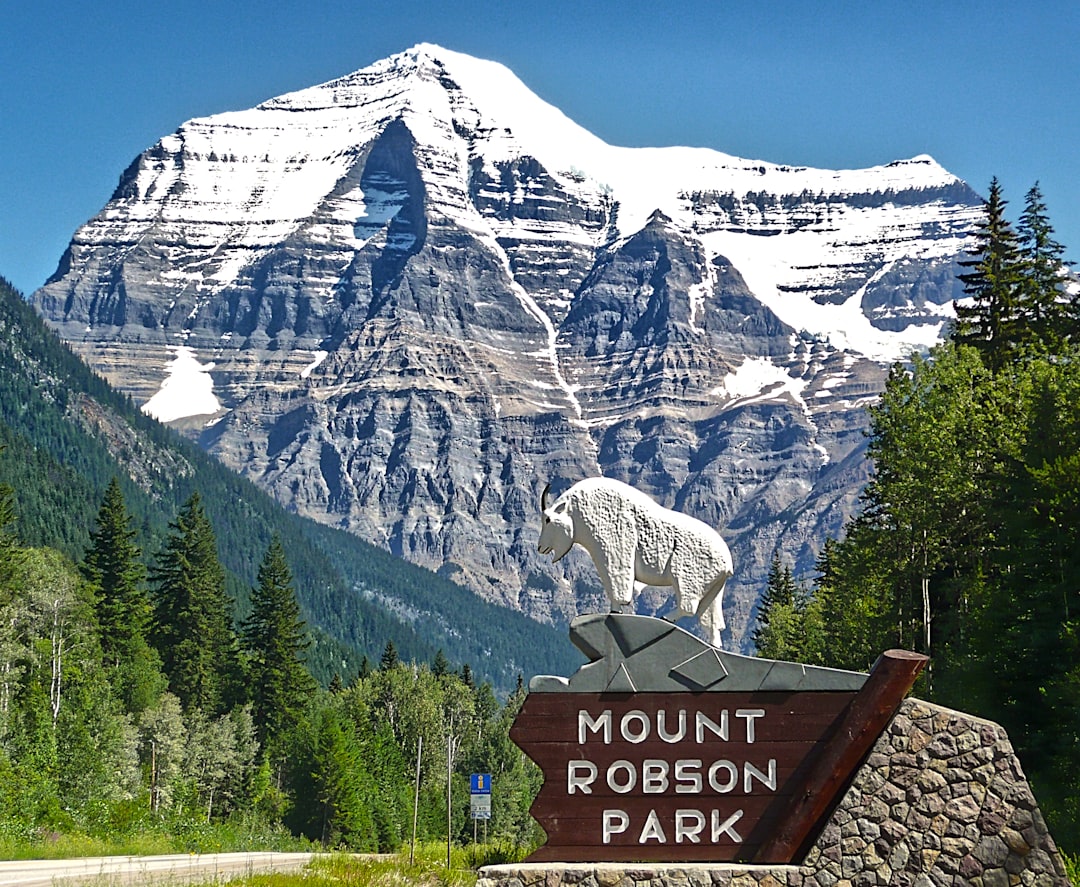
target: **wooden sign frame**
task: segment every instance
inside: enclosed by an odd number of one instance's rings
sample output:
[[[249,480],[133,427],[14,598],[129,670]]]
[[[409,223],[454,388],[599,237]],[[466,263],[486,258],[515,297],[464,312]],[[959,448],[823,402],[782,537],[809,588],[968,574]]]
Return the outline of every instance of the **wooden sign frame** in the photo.
[[[844,789],[927,662],[927,656],[894,649],[882,655],[860,690],[853,691],[619,692],[531,692],[511,730],[511,738],[543,769],[546,780],[530,811],[548,835],[548,842],[529,857],[529,862],[636,861],[736,861],[791,864],[805,853]]]

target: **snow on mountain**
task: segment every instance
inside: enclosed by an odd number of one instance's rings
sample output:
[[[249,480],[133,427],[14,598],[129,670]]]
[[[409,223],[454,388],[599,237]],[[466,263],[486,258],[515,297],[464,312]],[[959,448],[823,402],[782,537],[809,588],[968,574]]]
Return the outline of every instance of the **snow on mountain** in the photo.
[[[616,476],[727,531],[737,555],[729,621],[736,644],[743,638],[773,549],[808,569],[825,535],[837,533],[866,477],[863,407],[880,391],[887,363],[936,342],[959,292],[954,273],[981,210],[978,195],[926,155],[860,170],[822,170],[743,159],[700,147],[627,148],[608,145],[538,97],[504,66],[424,43],[342,78],[268,100],[255,108],[190,120],[134,160],[104,210],[76,233],[54,277],[33,297],[39,310],[89,362],[166,422],[203,416],[202,444],[296,510],[351,529],[403,556],[447,572],[484,595],[542,618],[563,618],[598,602],[592,567],[571,557],[555,568],[535,555],[535,492],[599,472]]]

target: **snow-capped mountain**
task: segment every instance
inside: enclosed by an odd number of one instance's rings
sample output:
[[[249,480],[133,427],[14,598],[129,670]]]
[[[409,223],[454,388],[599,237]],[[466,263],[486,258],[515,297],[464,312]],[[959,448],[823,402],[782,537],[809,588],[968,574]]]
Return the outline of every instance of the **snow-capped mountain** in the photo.
[[[866,478],[863,409],[879,392],[889,362],[935,342],[958,294],[954,267],[976,223],[982,200],[926,155],[864,170],[831,171],[769,164],[697,148],[610,147],[535,96],[504,66],[424,44],[337,80],[270,100],[255,108],[189,121],[134,160],[105,209],[77,232],[54,277],[33,297],[40,311],[89,363],[163,419],[187,426],[217,456],[302,513],[342,526],[538,618],[562,618],[600,602],[594,570],[583,554],[552,567],[535,553],[539,489],[550,480],[556,492],[580,477],[600,473],[626,480],[722,529],[732,544],[736,567],[726,606],[734,643],[742,641],[774,549],[807,569],[826,535],[837,533]]]

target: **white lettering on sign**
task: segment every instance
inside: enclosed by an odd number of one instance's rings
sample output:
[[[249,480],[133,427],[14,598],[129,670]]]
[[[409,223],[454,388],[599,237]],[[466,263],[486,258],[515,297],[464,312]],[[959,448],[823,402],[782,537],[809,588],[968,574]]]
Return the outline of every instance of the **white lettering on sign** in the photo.
[[[668,773],[668,761],[653,759],[646,759],[642,766],[642,789],[645,794],[661,794],[666,792],[669,784]]]
[[[744,792],[749,795],[752,791],[752,778],[756,778],[769,790],[775,792],[777,783],[776,763],[776,759],[770,759],[767,766],[768,770],[766,774],[749,762],[745,762],[744,767]]]
[[[702,763],[701,759],[680,759],[675,762],[674,775],[676,784],[675,789],[676,793],[699,794],[702,790],[703,783],[701,772],[695,772],[700,770]]]
[[[651,810],[647,818],[644,826],[638,839],[638,844],[643,844],[650,840],[655,840],[662,844],[667,843],[667,839],[655,810]]]
[[[611,791],[620,794],[630,793],[640,784],[642,794],[665,794],[674,786],[674,792],[681,794],[701,794],[706,784],[715,794],[728,794],[736,790],[741,783],[744,794],[752,794],[756,783],[772,793],[777,790],[777,762],[775,758],[768,759],[763,770],[748,760],[741,765],[726,759],[713,760],[702,774],[703,762],[699,759],[679,759],[673,762],[652,758],[643,760],[640,766],[626,759],[615,760],[604,772],[603,781]],[[567,794],[592,794],[592,786],[600,776],[600,767],[594,762],[584,759],[572,759],[567,764]]]
[[[744,843],[737,826],[744,815],[744,809],[702,809],[670,803],[677,794],[680,804],[695,803],[690,796],[735,796],[778,791],[778,761],[760,754],[752,762],[735,753],[753,754],[761,719],[766,716],[765,708],[744,708],[700,710],[693,707],[658,709],[653,713],[637,708],[616,715],[610,707],[595,714],[583,708],[578,710],[577,735],[580,757],[567,761],[566,795],[650,796],[655,806],[644,815],[615,808],[604,809],[600,825],[603,843],[669,844]],[[646,748],[656,754],[662,743],[693,751],[694,757],[620,758],[609,763],[611,752],[604,752],[605,763],[589,760],[588,747],[595,742],[604,746],[633,746],[652,741]],[[711,748],[713,755],[701,754]]]
[[[592,793],[591,786],[598,774],[598,769],[595,763],[587,760],[570,760],[567,766],[567,794],[573,795],[576,789],[587,795]]]
[[[705,811],[694,809],[679,809],[674,812],[673,823],[674,843],[701,843],[708,822],[710,826],[708,834],[711,844],[726,842],[741,844],[744,840],[734,826],[745,814],[740,808],[723,819],[723,811],[712,809],[707,817]],[[627,812],[619,809],[604,809],[602,816],[602,843],[608,845],[613,837],[627,832],[631,825],[631,817]],[[642,845],[652,840],[665,845],[668,841],[663,820],[656,810],[652,808],[647,815],[638,834],[637,843]]]
[[[731,713],[726,709],[721,709],[715,718],[700,710],[694,712],[694,741],[700,745],[715,738],[729,742],[731,730]],[[603,744],[610,745],[613,739],[613,718],[611,709],[606,709],[594,717],[588,710],[580,709],[578,713],[578,743],[584,745],[591,738],[601,737]],[[671,715],[665,710],[661,709],[656,712],[656,733],[663,742],[673,744],[683,741],[687,736],[688,714],[686,709],[679,709]],[[622,715],[618,723],[619,734],[623,740],[635,744],[643,742],[650,737],[653,727],[653,720],[645,711],[634,709]],[[749,745],[756,741],[755,721],[765,716],[765,709],[735,709],[734,717],[746,721],[742,736]],[[674,731],[670,723],[673,719],[675,724]]]
[[[706,817],[700,810],[680,809],[675,812],[675,843],[683,843],[684,839],[694,843],[700,843],[700,834],[706,826]]]
[[[714,762],[710,767],[708,773],[709,786],[715,791],[722,794],[730,792],[738,782],[738,769],[735,764],[727,760],[720,760]],[[725,771],[729,777],[727,782],[721,782],[720,771]]]
[[[682,741],[686,732],[686,713],[685,709],[680,709],[677,714],[677,732],[673,733],[669,733],[667,729],[667,712],[661,708],[657,715],[657,732],[662,741],[669,743],[676,743]]]
[[[604,710],[598,719],[594,719],[586,710],[580,710],[578,717],[578,744],[586,744],[586,729],[596,732],[603,729],[603,740],[605,745],[610,744],[611,740],[611,710]]]
[[[742,838],[739,834],[733,827],[736,822],[743,817],[743,811],[739,810],[732,814],[722,823],[720,823],[720,812],[713,809],[711,817],[711,837],[712,843],[718,843],[722,835],[727,834],[734,843],[742,843]]]
[[[695,732],[696,740],[699,744],[705,741],[704,735],[706,727],[722,740],[728,741],[729,722],[728,711],[723,709],[720,713],[720,723],[718,724],[710,719],[703,713],[698,710],[695,717]]]
[[[622,810],[606,809],[603,813],[603,831],[602,835],[604,844],[609,844],[612,835],[620,834],[626,831],[629,826],[630,818],[628,814]]]
[[[641,743],[649,737],[651,723],[645,712],[638,710],[633,710],[623,716],[620,723],[620,733],[623,739],[634,744]],[[630,729],[635,721],[639,724],[636,730]]]
[[[749,744],[755,742],[755,735],[754,722],[756,718],[764,717],[765,713],[764,709],[737,709],[734,716],[746,719],[746,742]]]
[[[627,793],[633,790],[637,783],[637,769],[634,764],[626,760],[617,760],[607,769],[607,785],[613,791],[620,794]],[[620,778],[615,775],[620,771],[626,771],[627,775],[624,781],[620,782]]]

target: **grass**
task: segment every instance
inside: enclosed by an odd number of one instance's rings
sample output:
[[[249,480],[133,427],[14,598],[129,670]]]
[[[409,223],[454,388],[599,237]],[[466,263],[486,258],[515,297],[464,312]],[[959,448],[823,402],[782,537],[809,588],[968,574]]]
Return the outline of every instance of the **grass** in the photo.
[[[169,827],[132,830],[126,834],[101,837],[76,833],[64,834],[38,830],[30,835],[0,833],[0,859],[11,860],[50,859],[66,859],[101,856],[142,856],[178,853],[203,853],[257,851],[311,851],[319,849],[306,840],[295,837],[282,827],[272,827],[260,822],[240,821],[210,824],[199,822],[176,823]]]
[[[1062,854],[1068,878],[1073,887],[1080,887],[1080,855],[1070,855],[1063,852]]]

